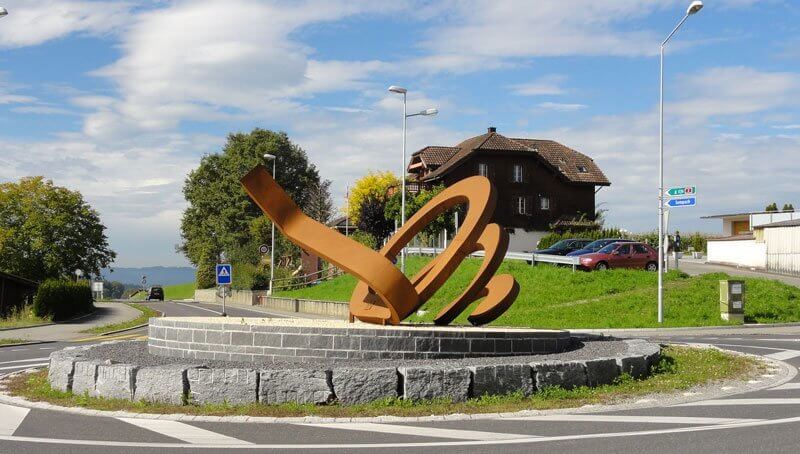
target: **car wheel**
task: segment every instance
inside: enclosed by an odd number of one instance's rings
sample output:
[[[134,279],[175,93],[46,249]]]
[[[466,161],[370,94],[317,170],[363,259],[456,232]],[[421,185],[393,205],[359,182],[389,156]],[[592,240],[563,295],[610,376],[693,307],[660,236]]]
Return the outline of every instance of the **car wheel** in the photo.
[[[646,270],[647,271],[654,272],[658,270],[658,266],[656,262],[648,262],[645,268]]]
[[[595,267],[595,269],[599,271],[603,271],[608,269],[608,264],[605,262],[599,262]]]

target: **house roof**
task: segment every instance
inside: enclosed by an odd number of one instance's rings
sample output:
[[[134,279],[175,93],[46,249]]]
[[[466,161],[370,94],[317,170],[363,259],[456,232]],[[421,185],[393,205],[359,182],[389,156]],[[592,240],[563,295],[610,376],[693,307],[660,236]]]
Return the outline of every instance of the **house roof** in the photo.
[[[0,279],[12,281],[17,283],[23,286],[31,288],[36,288],[39,284],[35,281],[1,271],[0,272]]]
[[[800,219],[796,219],[792,220],[788,220],[770,223],[757,226],[754,228],[766,228],[785,227],[789,227],[800,226]]]
[[[714,238],[710,238],[709,241],[732,241],[753,240],[754,236],[752,232],[746,232],[740,234],[724,237]]]
[[[433,146],[428,146],[412,154],[412,156],[419,156],[422,161],[428,166],[440,166],[449,160],[459,149],[455,147]]]
[[[606,186],[611,184],[602,171],[591,158],[559,143],[551,140],[516,138],[509,138],[497,133],[494,128],[490,128],[489,132],[468,139],[453,147],[427,147],[417,152],[424,161],[426,156],[440,160],[450,154],[449,158],[440,164],[438,168],[427,175],[424,180],[435,180],[445,175],[456,168],[478,152],[490,153],[495,152],[525,152],[534,154],[546,165],[570,182],[580,184],[589,184]]]
[[[701,219],[713,219],[729,217],[746,216],[750,215],[767,214],[773,214],[788,213],[793,211],[755,211],[753,212],[747,212],[735,213],[723,214],[703,216],[702,215]]]

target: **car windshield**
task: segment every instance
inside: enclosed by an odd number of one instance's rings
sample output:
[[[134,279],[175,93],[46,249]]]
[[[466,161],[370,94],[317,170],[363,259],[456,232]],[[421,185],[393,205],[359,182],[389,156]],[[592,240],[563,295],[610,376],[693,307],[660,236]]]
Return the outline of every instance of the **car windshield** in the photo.
[[[610,242],[607,240],[597,240],[592,242],[585,246],[586,249],[593,251],[597,251]]]
[[[569,247],[572,242],[572,240],[561,240],[554,244],[549,248],[554,249],[564,249],[568,247]]]
[[[598,251],[601,253],[605,253],[608,254],[612,252],[613,252],[616,247],[616,244],[612,243],[607,245]]]

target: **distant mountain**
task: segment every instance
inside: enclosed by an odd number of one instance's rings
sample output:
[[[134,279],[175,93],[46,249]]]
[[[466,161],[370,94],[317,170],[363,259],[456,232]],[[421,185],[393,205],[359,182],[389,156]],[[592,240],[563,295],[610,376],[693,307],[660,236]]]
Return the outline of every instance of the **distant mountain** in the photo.
[[[106,280],[119,282],[137,287],[139,286],[143,275],[147,277],[147,285],[172,285],[195,281],[195,269],[191,267],[171,267],[155,266],[153,267],[131,268],[113,267],[113,273],[108,269],[102,270],[102,275]]]

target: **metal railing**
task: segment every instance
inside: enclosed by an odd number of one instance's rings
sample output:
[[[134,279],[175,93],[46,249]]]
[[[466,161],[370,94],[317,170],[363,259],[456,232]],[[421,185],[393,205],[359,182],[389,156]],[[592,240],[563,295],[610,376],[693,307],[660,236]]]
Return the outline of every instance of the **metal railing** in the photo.
[[[511,260],[519,260],[528,262],[532,265],[539,263],[546,263],[571,266],[574,272],[580,264],[580,258],[576,256],[561,256],[557,255],[517,252],[507,252],[504,259]],[[429,255],[436,255],[443,252],[444,248],[422,247],[407,247],[406,254]],[[470,254],[471,257],[484,257],[483,250]]]
[[[273,281],[273,292],[280,290],[289,290],[309,286],[323,281],[328,280],[343,274],[342,270],[336,267],[330,266],[314,272],[302,275],[285,278],[275,279]]]

